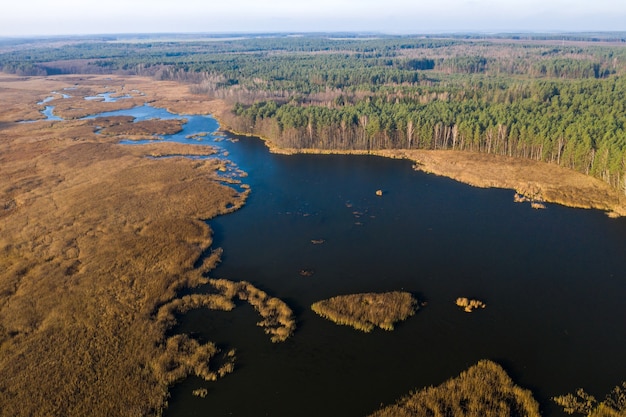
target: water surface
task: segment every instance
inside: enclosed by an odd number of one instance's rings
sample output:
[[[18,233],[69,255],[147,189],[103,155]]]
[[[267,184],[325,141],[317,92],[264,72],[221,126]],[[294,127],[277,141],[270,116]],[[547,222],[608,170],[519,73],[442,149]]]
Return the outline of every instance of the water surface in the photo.
[[[192,377],[174,387],[166,416],[363,416],[417,388],[438,384],[485,358],[501,363],[517,384],[532,389],[546,416],[564,415],[548,399],[582,386],[599,398],[626,378],[626,343],[624,303],[626,296],[626,220],[607,218],[602,212],[549,205],[546,210],[532,210],[528,205],[513,203],[513,190],[477,189],[444,178],[413,171],[410,162],[369,156],[305,155],[286,156],[270,154],[259,139],[241,138],[234,143],[212,133],[200,141],[188,135],[217,130],[217,124],[211,117],[184,116],[188,121],[181,133],[165,138],[179,142],[212,144],[244,171],[252,192],[245,206],[235,213],[210,220],[216,245],[224,249],[223,262],[210,276],[247,281],[286,301],[294,310],[299,324],[295,335],[284,343],[273,344],[256,324],[260,317],[245,304],[230,312],[190,311],[173,332],[189,332],[204,341],[215,341],[221,348],[237,348],[236,372],[212,384]],[[309,308],[314,301],[340,294],[392,290],[409,290],[428,305],[391,332],[377,330],[367,334],[319,318]],[[468,315],[453,304],[458,296],[475,297],[487,303],[487,308]],[[129,114],[139,118],[182,117],[146,106],[107,114]],[[204,387],[210,394],[204,399],[192,396],[191,390]],[[301,277],[300,269],[313,269],[313,277]],[[325,239],[323,244],[313,245],[311,239]],[[381,198],[374,192],[384,190]]]
[[[199,415],[272,416],[363,416],[416,388],[438,384],[486,357],[502,364],[518,384],[531,389],[542,404],[544,415],[562,415],[548,399],[583,386],[600,398],[626,377],[623,299],[626,295],[626,222],[610,219],[600,212],[550,205],[543,211],[513,202],[513,190],[477,189],[447,179],[414,171],[410,162],[363,156],[271,155],[259,140],[241,138],[229,155],[246,172],[253,191],[243,210],[210,221],[218,245],[224,248],[223,262],[211,276],[248,281],[287,301],[297,311],[298,331],[287,343],[273,346],[254,324],[257,318],[249,308],[229,316],[201,310],[187,316],[178,329],[238,350],[238,370],[215,384],[191,379],[175,388],[167,416]],[[313,302],[338,294],[399,289],[410,291],[429,304],[393,332],[376,331],[366,334],[325,321],[308,309]],[[453,304],[458,296],[476,297],[486,302],[488,308],[467,315]],[[191,396],[192,387],[209,387],[209,396],[202,400]],[[303,267],[316,272],[307,279],[298,274]],[[312,245],[310,239],[326,239],[323,245]],[[375,195],[377,188],[384,191],[382,198]]]

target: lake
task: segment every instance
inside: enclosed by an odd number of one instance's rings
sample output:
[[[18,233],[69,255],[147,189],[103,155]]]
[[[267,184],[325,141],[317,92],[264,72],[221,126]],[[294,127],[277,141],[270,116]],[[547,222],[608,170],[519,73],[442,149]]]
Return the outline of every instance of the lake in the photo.
[[[491,359],[502,365],[517,384],[532,390],[546,416],[564,415],[549,399],[582,387],[600,399],[626,377],[626,309],[626,219],[610,219],[599,211],[574,209],[548,204],[546,210],[534,210],[527,204],[513,203],[513,190],[479,189],[413,170],[411,162],[370,156],[313,155],[271,155],[260,139],[241,137],[215,142],[212,134],[200,142],[186,137],[197,132],[214,132],[218,125],[211,117],[185,116],[189,121],[182,132],[165,139],[188,143],[217,145],[248,176],[242,179],[253,189],[246,204],[240,211],[208,221],[214,232],[214,247],[224,248],[223,262],[209,276],[246,281],[287,302],[297,315],[297,331],[287,342],[274,344],[255,323],[260,319],[251,307],[243,304],[231,312],[198,310],[187,313],[173,331],[191,333],[199,339],[237,350],[236,372],[214,383],[190,378],[173,387],[166,416],[364,416],[417,388],[438,384],[458,374],[481,359]],[[408,290],[427,305],[390,333],[379,329],[368,334],[324,320],[309,310],[312,303],[338,294]],[[460,296],[482,299],[488,308],[467,314],[453,303]],[[142,117],[163,116],[163,111],[145,106],[133,112]],[[191,390],[208,388],[207,398],[194,397]],[[302,268],[314,271],[311,277],[300,276]]]

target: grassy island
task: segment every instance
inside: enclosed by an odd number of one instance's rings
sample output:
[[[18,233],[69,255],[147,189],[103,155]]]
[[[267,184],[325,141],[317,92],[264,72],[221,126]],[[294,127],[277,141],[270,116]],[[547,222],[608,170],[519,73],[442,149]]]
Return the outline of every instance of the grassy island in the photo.
[[[410,293],[395,291],[383,293],[366,293],[337,296],[314,303],[311,307],[314,312],[321,316],[341,325],[349,325],[365,332],[371,332],[376,326],[386,330],[393,330],[396,322],[404,320],[414,314],[417,308],[417,302]]]
[[[424,416],[477,417],[540,417],[539,405],[530,392],[515,385],[504,369],[494,362],[483,360],[461,373],[458,377],[451,379],[436,387],[428,387],[410,394],[393,405],[384,408],[374,413],[368,417],[405,417]]]

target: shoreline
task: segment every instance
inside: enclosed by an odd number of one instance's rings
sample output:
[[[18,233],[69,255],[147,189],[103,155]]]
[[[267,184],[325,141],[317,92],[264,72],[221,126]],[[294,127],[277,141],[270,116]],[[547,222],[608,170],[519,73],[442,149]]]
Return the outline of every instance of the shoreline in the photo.
[[[480,188],[499,188],[514,191],[513,199],[517,202],[528,202],[533,209],[545,208],[544,203],[557,204],[572,208],[601,210],[610,218],[626,217],[626,196],[620,196],[619,192],[601,180],[564,167],[534,160],[474,152],[449,150],[399,149],[365,150],[340,150],[309,148],[284,148],[275,143],[273,139],[262,135],[238,131],[229,127],[221,115],[231,110],[222,99],[215,99],[209,101],[217,106],[212,106],[210,115],[218,121],[219,130],[236,136],[253,137],[262,140],[271,153],[285,155],[303,154],[340,155],[371,155],[395,159],[404,159],[414,162],[414,169],[455,180],[464,184]]]
[[[337,155],[371,155],[394,159],[402,159],[412,161],[416,170],[452,179],[467,185],[480,188],[500,188],[514,191],[514,201],[519,202],[527,202],[535,209],[545,208],[544,203],[557,204],[573,208],[602,210],[610,218],[626,217],[626,198],[622,199],[617,191],[599,179],[559,166],[534,160],[474,152],[446,150],[394,149],[370,150],[334,150],[310,148],[281,148],[270,138],[252,134],[238,132],[225,127],[217,116],[213,116],[220,124],[220,129],[236,136],[256,137],[263,141],[271,153],[286,155],[304,154]]]
[[[544,203],[558,204],[574,208],[603,210],[610,218],[626,217],[626,198],[601,180],[557,165],[526,159],[489,154],[449,150],[416,150],[408,149],[364,150],[331,150],[311,148],[302,149],[282,148],[271,138],[248,132],[241,132],[231,128],[224,117],[232,108],[223,100],[189,92],[189,85],[174,81],[157,81],[145,77],[129,76],[107,77],[112,81],[125,82],[145,92],[145,102],[155,107],[163,108],[173,113],[184,114],[209,115],[218,121],[219,130],[236,136],[255,137],[263,141],[271,153],[287,155],[308,154],[374,155],[389,158],[410,160],[415,164],[414,168],[434,175],[443,176],[474,187],[510,189],[521,197],[518,201],[527,201],[535,208],[541,208]],[[64,76],[48,77],[41,79],[56,82],[74,79],[101,79],[106,77],[86,75],[82,77],[74,76]],[[9,76],[0,76],[0,81]]]

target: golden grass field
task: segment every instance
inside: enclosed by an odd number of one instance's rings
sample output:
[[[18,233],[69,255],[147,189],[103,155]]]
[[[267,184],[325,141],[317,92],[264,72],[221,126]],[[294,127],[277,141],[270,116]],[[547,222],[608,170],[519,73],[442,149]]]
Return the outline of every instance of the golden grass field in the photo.
[[[73,95],[137,89],[147,95],[140,100],[168,103],[162,94],[183,98],[187,88],[170,82],[159,86],[146,79],[125,80],[96,77],[20,78],[0,76],[0,168],[0,366],[0,416],[131,416],[159,414],[166,403],[169,385],[189,373],[211,379],[232,369],[230,352],[220,369],[207,369],[207,359],[219,353],[211,343],[202,345],[182,334],[165,339],[165,332],[173,323],[158,318],[158,309],[175,299],[178,289],[207,282],[204,276],[220,258],[209,255],[199,267],[196,263],[211,246],[211,231],[203,220],[234,210],[244,204],[247,195],[221,184],[216,173],[224,163],[216,159],[201,161],[182,158],[152,159],[146,155],[212,154],[211,147],[162,144],[118,146],[119,135],[142,135],[180,129],[179,123],[133,125],[122,117],[89,121],[42,122],[19,124],[14,122],[38,118],[39,107],[35,103],[54,92],[78,84],[80,90],[70,90]],[[72,117],[128,105],[129,101],[106,103],[62,99]],[[107,134],[97,136],[94,131],[97,124]],[[200,110],[200,101],[191,101],[190,107]],[[191,111],[177,102],[178,110]]]

